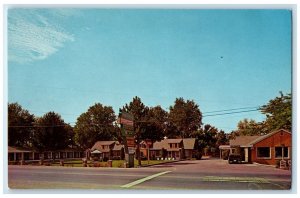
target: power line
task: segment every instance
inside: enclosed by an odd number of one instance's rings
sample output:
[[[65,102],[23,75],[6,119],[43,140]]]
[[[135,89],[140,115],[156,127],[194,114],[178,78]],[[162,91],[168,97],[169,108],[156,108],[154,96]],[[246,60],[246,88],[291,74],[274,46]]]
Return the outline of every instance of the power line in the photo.
[[[62,125],[54,125],[48,126],[50,125],[40,126],[27,126],[23,125],[25,126],[20,125],[16,126],[9,126],[7,127],[20,128],[40,128],[55,127],[68,126],[71,124],[64,124]],[[234,112],[230,112],[217,114],[205,115],[202,117],[209,117],[214,116],[225,115],[241,113],[257,111],[257,109],[253,110],[241,111]],[[105,124],[89,124],[85,126],[93,126],[97,125],[98,126],[108,126]],[[139,121],[142,122],[146,123],[147,122],[152,123],[155,121]],[[69,122],[72,123],[77,123],[75,122]]]
[[[231,112],[223,113],[215,114],[207,115],[203,115],[203,117],[217,116],[222,115],[234,114],[239,113],[249,112],[258,111],[258,109],[253,109],[255,110],[247,110],[243,111]]]
[[[226,115],[241,113],[250,112],[258,111],[260,109],[251,109],[253,110],[237,111],[229,112],[216,114],[212,114],[206,115],[205,114],[201,117],[209,117],[213,116]],[[227,110],[223,110],[215,111],[207,112],[205,113],[220,112],[229,111],[230,109]],[[231,109],[232,110],[245,109],[250,107],[244,107],[246,108],[241,108]],[[72,123],[76,123],[76,121],[71,121],[73,122],[68,122],[68,124]],[[91,125],[93,125],[92,123]]]
[[[253,109],[254,108],[259,109],[260,107],[261,106],[257,106],[253,107],[247,107],[235,108],[231,109],[219,110],[214,111],[204,112],[203,114],[209,113],[213,113],[222,112],[231,111],[245,109]]]
[[[217,114],[207,115],[204,114],[216,113],[220,112],[233,111],[232,114],[239,113],[241,112],[235,112],[235,110],[249,109],[250,110],[252,108],[257,108],[254,110],[252,110],[249,112],[253,111],[253,112],[257,110],[259,110],[260,106],[256,106],[254,107],[245,107],[229,109],[221,110],[212,111],[206,112],[202,112],[203,117],[208,117],[216,115],[226,115],[227,113],[221,114]],[[78,116],[78,114],[63,113],[57,112],[59,114],[65,116]],[[39,111],[27,109],[30,112],[47,113],[51,112],[50,111],[46,112],[48,111]],[[73,121],[71,122],[67,122],[70,124],[74,124],[78,121]],[[246,111],[240,111],[243,112],[248,112]],[[56,111],[52,110],[50,110],[54,112]],[[231,112],[230,112],[227,114],[231,114]]]

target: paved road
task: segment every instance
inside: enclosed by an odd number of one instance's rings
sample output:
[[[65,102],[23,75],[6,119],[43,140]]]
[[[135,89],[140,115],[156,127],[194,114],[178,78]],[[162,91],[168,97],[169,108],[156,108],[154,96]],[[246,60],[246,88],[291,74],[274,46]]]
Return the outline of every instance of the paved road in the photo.
[[[9,166],[8,171],[8,183],[10,188],[17,189],[31,188],[36,189],[102,189],[113,190],[117,189],[168,190],[213,190],[217,189],[224,190],[259,190],[263,189],[274,190],[286,190],[290,189],[291,183],[291,171],[276,169],[272,167],[250,164],[229,164],[223,160],[214,159],[210,160],[188,161],[183,161],[144,168],[134,168],[130,169],[116,168],[91,168],[59,167],[21,166]]]

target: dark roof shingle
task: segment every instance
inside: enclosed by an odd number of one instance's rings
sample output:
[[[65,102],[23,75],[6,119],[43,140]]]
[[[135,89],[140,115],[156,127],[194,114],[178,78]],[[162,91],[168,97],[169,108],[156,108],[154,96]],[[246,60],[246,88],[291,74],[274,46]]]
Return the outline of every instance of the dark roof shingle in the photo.
[[[27,150],[23,148],[14,147],[8,146],[8,152],[11,153],[23,153],[27,152],[25,153],[32,152],[31,150]]]
[[[185,149],[194,149],[195,147],[195,138],[185,138],[187,139],[183,139],[184,150]]]
[[[255,140],[260,137],[262,136],[238,136],[236,137],[235,138],[235,139],[230,140],[230,146],[234,146],[249,147],[251,142]]]
[[[103,146],[111,146],[111,145],[116,143],[116,141],[97,141],[93,146],[91,149],[91,151],[96,150],[98,150],[102,152],[107,152],[110,150],[107,148],[103,148]]]
[[[154,142],[152,150],[159,150],[163,148],[169,151],[179,150],[179,148],[170,148],[170,144],[179,143],[183,142],[183,148],[186,149],[194,149],[195,143],[195,138],[187,138],[185,139],[166,139],[159,141]]]

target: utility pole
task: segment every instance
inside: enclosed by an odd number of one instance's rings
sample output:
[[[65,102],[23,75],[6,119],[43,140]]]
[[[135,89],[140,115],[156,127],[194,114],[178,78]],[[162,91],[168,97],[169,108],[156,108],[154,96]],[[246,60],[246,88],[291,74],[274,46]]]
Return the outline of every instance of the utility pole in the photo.
[[[117,121],[120,125],[121,130],[121,134],[123,141],[124,144],[126,167],[128,166],[130,169],[130,167],[134,167],[134,153],[131,153],[134,148],[134,138],[132,137],[133,133],[130,133],[133,127],[133,117],[131,114],[124,112],[123,113],[121,109],[120,108],[119,117]],[[130,146],[130,150],[129,148]]]

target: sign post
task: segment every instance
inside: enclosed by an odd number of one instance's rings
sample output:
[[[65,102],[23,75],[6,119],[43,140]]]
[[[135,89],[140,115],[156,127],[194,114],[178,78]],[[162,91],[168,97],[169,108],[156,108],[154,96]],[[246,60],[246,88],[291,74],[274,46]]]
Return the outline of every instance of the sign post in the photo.
[[[119,115],[117,122],[120,124],[121,128],[122,135],[125,148],[125,160],[127,165],[128,163],[128,167],[134,167],[134,161],[135,143],[134,132],[133,123],[133,119],[134,121],[132,114],[125,112],[120,112]]]

